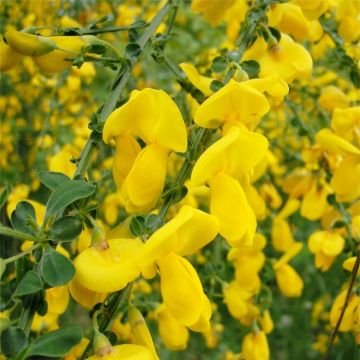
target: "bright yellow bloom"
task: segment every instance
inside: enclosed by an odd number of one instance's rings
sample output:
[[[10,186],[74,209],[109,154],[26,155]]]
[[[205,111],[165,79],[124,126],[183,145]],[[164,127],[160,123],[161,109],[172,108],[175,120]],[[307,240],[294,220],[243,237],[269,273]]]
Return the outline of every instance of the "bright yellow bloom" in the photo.
[[[278,74],[286,83],[290,83],[295,79],[302,79],[310,76],[312,69],[312,58],[306,49],[292,40],[291,37],[285,34],[281,34],[281,38],[279,43],[268,48],[268,45],[263,38],[259,38],[245,54],[245,59],[254,59],[258,61],[261,68],[259,76],[262,78],[272,76]]]
[[[216,174],[223,173],[240,180],[245,180],[250,176],[253,169],[263,158],[266,153],[268,145],[267,139],[262,135],[257,133],[251,132],[244,128],[232,127],[227,134],[208,148],[200,157],[197,161],[192,172],[191,180],[194,185],[202,185],[210,181]]]
[[[270,352],[268,343],[266,335],[263,331],[256,331],[246,335],[243,340],[242,345],[242,354],[245,360],[266,360],[270,359]]]
[[[140,91],[134,90],[131,94],[129,101],[111,113],[104,126],[103,133],[103,138],[105,143],[109,143],[111,139],[115,139],[119,136],[129,134],[140,137],[146,144],[156,144],[165,148],[173,150],[177,152],[185,152],[187,147],[187,141],[186,128],[181,114],[176,104],[167,93],[161,90],[147,88]],[[143,112],[146,108],[146,113]]]
[[[150,350],[155,360],[159,360],[159,356],[158,358],[153,341],[149,330],[143,317],[141,313],[138,309],[133,306],[129,306],[128,311],[128,317],[132,332],[135,338],[135,342],[136,344],[144,346]]]
[[[218,25],[224,18],[225,14],[229,8],[233,6],[236,0],[224,0],[220,1],[208,0],[193,0],[191,6],[192,11],[196,13],[203,13],[206,20],[212,25]]]
[[[87,249],[77,256],[74,261],[74,265],[76,270],[77,281],[84,287],[92,291],[102,293],[118,291],[123,288],[131,281],[141,274],[138,261],[143,244],[140,240],[134,239],[112,239],[108,241],[108,248],[104,249],[93,247]]]
[[[302,40],[308,38],[310,30],[310,23],[308,19],[306,19],[300,7],[290,3],[283,3],[281,4],[274,4],[270,9],[268,13],[269,25],[276,28],[282,32],[293,36],[297,40]]]
[[[333,130],[334,128],[335,133],[350,142],[354,141],[360,146],[360,106],[356,106],[354,107],[346,108],[342,109],[338,108],[334,110],[331,121],[331,126]]]
[[[322,14],[326,12],[329,6],[329,0],[310,0],[312,1],[306,0],[293,0],[294,3],[300,6],[305,16],[310,20],[314,20],[321,16]]]
[[[295,241],[292,235],[292,231],[289,224],[286,219],[280,216],[275,216],[273,220],[271,231],[271,235],[272,243],[274,247],[277,251],[285,252],[293,245]]]
[[[182,256],[192,255],[198,250],[206,245],[213,240],[218,232],[219,226],[218,222],[215,216],[206,213],[185,204],[180,210],[178,214],[171,220],[155,232],[146,242],[143,248],[142,255],[142,260],[144,265],[148,265],[172,252]]]
[[[1,39],[0,42],[0,71],[3,72],[7,71],[11,69],[17,65],[21,60],[23,56],[15,51]]]
[[[230,82],[202,103],[197,110],[194,119],[195,123],[200,126],[206,128],[216,128],[226,124],[226,128],[243,123],[252,129],[256,126],[261,119],[270,109],[269,103],[264,95],[259,91],[245,83],[241,83],[231,80]]]
[[[336,12],[336,16],[339,21],[339,25],[338,30],[340,36],[343,37],[346,42],[351,42],[355,41],[359,38],[360,34],[359,20],[360,10],[360,3],[356,0],[340,0],[337,7]]]
[[[321,96],[319,98],[319,105],[324,109],[332,111],[337,108],[346,108],[349,104],[349,100],[343,92],[342,90],[335,86],[331,85],[330,86],[326,86],[321,92]]]
[[[155,360],[150,350],[145,347],[140,345],[130,344],[124,344],[122,345],[117,345],[112,347],[110,353],[105,355],[94,355],[86,359],[89,360],[120,360],[118,359],[125,360]]]
[[[175,319],[185,326],[192,327],[198,323],[208,306],[206,302],[201,283],[197,273],[189,261],[182,257],[173,253],[171,253],[157,261],[160,273],[161,281],[161,292],[163,300],[167,308]],[[210,313],[206,312],[205,326],[203,325],[200,331],[205,330],[210,327],[209,321],[211,314],[211,306]]]
[[[358,319],[356,319],[356,316],[360,316],[356,309],[360,306],[360,297],[354,294],[352,294],[350,298],[349,302],[347,306],[341,323],[338,331],[345,332],[356,330],[356,324],[358,324]],[[338,320],[341,312],[344,305],[347,292],[346,288],[337,296],[331,308],[330,315],[330,323],[332,327],[336,327],[335,326]]]
[[[251,292],[248,291],[242,288],[236,281],[232,281],[231,283],[224,287],[223,291],[224,297],[224,302],[227,306],[230,313],[233,317],[240,320],[248,315],[249,309],[249,304],[251,300],[252,296]]]
[[[165,181],[168,156],[170,151],[185,152],[187,147],[187,139],[186,128],[181,114],[175,102],[163,91],[148,88],[140,91],[133,91],[128,102],[116,110],[110,115],[105,124],[103,134],[104,142],[109,143],[113,138],[116,143],[116,148],[113,166],[113,175],[122,200],[128,212],[145,212],[152,208],[161,195]],[[134,137],[139,137],[147,144],[142,150]],[[147,109],[145,117],[143,109]]]
[[[184,72],[191,83],[198,89],[206,96],[212,95],[212,91],[210,89],[210,85],[213,80],[212,78],[207,77],[200,75],[196,68],[191,64],[186,63],[182,63],[178,65]]]
[[[327,231],[317,231],[311,235],[308,241],[309,251],[315,254],[315,266],[323,271],[327,271],[333,263],[337,255],[341,253],[345,245],[345,241],[341,235],[335,232]]]
[[[330,184],[336,195],[337,201],[342,202],[349,202],[357,199],[360,195],[360,156],[348,155],[343,158],[343,159],[339,165],[335,170]]]
[[[163,303],[156,311],[156,316],[158,324],[159,333],[164,343],[165,347],[171,350],[176,351],[182,350],[186,349],[189,338],[189,333],[188,329],[177,320],[172,315],[169,311]]]

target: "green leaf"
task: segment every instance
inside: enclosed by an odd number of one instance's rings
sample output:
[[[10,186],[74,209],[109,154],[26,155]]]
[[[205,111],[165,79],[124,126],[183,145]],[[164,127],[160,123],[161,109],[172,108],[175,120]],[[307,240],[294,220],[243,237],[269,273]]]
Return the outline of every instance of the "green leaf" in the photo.
[[[52,287],[55,287],[67,284],[75,275],[75,269],[71,261],[61,254],[52,249],[51,249],[46,253],[45,253],[41,261],[41,274],[46,283]]]
[[[211,67],[214,72],[219,73],[224,71],[227,69],[228,65],[225,58],[221,56],[218,56],[214,58],[212,62],[212,66]]]
[[[29,202],[24,201],[17,203],[16,209],[12,212],[11,217],[11,221],[13,228],[19,231],[24,233],[28,233],[33,235],[37,233],[36,228],[36,218],[35,211],[32,205]]]
[[[9,192],[8,187],[6,187],[1,191],[0,196],[0,210],[3,207],[7,199]]]
[[[76,217],[70,216],[64,216],[54,222],[49,231],[48,237],[55,241],[70,241],[74,239],[81,234],[83,228],[81,223]]]
[[[221,81],[217,80],[213,80],[210,85],[210,89],[214,92],[216,92],[221,89],[224,85]]]
[[[145,220],[145,224],[146,231],[148,234],[152,234],[153,233],[158,229],[163,226],[164,222],[164,220],[161,216],[153,214],[150,214],[146,216]]]
[[[252,78],[256,77],[260,71],[260,66],[258,62],[254,60],[246,60],[248,61],[244,61],[240,64],[243,70],[246,71],[249,77]]]
[[[227,59],[228,57],[229,61],[232,61],[239,62],[242,56],[241,52],[239,51],[229,51],[227,55]]]
[[[5,330],[1,335],[1,349],[4,354],[9,357],[15,357],[27,344],[27,340],[25,334],[22,329],[12,326]]]
[[[69,177],[62,173],[56,172],[44,171],[40,171],[42,172],[39,172],[38,176],[41,182],[50,189],[54,191],[55,190],[62,184],[67,181],[71,180]]]
[[[136,216],[132,218],[130,225],[130,229],[131,233],[135,236],[139,236],[143,234],[144,234],[145,231],[144,226],[145,220],[143,216]]]
[[[61,357],[65,355],[76,345],[82,340],[83,334],[81,327],[77,325],[65,325],[59,329],[49,333],[43,335],[35,339],[30,346],[28,351],[27,356],[36,356]]]
[[[74,202],[80,199],[88,197],[94,193],[96,186],[85,181],[81,180],[71,180],[63,183],[56,189],[50,197],[47,204],[46,213],[46,217],[53,215],[58,211],[63,209]]]
[[[130,43],[128,43],[125,48],[125,53],[130,57],[136,57],[140,55],[142,51],[141,46],[138,44],[134,42]]]
[[[359,89],[360,87],[360,72],[355,66],[350,72],[350,79],[355,87]]]
[[[16,297],[34,293],[37,292],[43,288],[42,280],[41,279],[39,275],[34,271],[28,271],[21,280],[17,287],[13,296],[17,296]]]
[[[0,278],[1,278],[6,269],[6,264],[3,258],[0,258]]]

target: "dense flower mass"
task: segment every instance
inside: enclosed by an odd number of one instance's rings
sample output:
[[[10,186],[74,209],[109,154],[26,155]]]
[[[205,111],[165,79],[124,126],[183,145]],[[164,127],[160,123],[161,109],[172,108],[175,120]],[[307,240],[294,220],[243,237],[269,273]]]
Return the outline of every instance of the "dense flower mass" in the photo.
[[[360,6],[357,0],[191,0],[59,1],[31,0],[16,2],[1,0],[0,72],[0,205],[1,209],[0,240],[1,299],[0,322],[0,359],[53,358],[75,360],[241,359],[245,360],[298,359],[356,359],[360,342],[360,77],[359,26]]]

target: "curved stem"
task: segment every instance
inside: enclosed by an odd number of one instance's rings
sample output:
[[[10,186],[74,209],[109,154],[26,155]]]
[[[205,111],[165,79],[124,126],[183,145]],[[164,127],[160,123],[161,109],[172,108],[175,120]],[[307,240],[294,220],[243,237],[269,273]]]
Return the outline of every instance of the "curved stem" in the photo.
[[[7,264],[15,261],[21,258],[30,253],[41,246],[41,245],[42,244],[38,243],[25,250],[16,255],[6,259],[4,259],[4,263]]]
[[[350,280],[347,291],[345,300],[339,317],[334,329],[331,333],[329,341],[327,347],[326,352],[323,357],[323,360],[328,360],[331,349],[336,337],[343,319],[346,309],[350,300],[350,299],[355,282],[359,270],[360,264],[360,250],[359,248],[358,253],[356,259],[351,275]]]

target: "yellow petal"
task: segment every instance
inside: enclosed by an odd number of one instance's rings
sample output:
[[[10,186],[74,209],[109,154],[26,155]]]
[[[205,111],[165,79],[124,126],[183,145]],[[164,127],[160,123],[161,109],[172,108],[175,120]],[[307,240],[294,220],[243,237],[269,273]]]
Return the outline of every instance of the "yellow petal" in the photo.
[[[318,100],[319,101],[319,105],[323,108],[331,111],[337,108],[345,108],[349,105],[349,101],[346,96],[342,91],[342,90],[335,86],[331,85],[326,87],[321,91],[321,95]]]
[[[203,306],[199,319],[191,326],[190,327],[191,330],[195,332],[204,332],[209,330],[210,328],[210,320],[212,313],[211,303],[205,294],[203,294]]]
[[[86,38],[78,36],[53,36],[55,37],[48,37],[55,42],[57,47],[66,51],[59,50],[55,50],[45,55],[35,57],[34,62],[45,72],[53,73],[54,72],[59,72],[71,67],[73,62],[64,59],[75,57],[80,53],[82,47],[86,45]]]
[[[293,242],[286,252],[273,266],[273,267],[276,271],[278,269],[289,262],[289,261],[299,253],[303,247],[303,243],[297,242]]]
[[[230,82],[202,103],[197,110],[194,119],[195,123],[204,128],[217,128],[227,122],[241,123],[254,127],[260,120],[270,109],[269,103],[263,94],[254,88],[232,80]]]
[[[110,140],[125,133],[130,133],[141,138],[145,143],[150,144],[155,143],[167,149],[171,149],[178,152],[185,152],[187,147],[187,136],[185,124],[181,114],[175,102],[164,91],[147,88],[140,91],[133,91],[128,102],[113,112],[106,121],[103,132],[103,138],[105,143],[109,143]],[[146,113],[143,112],[146,108]]]
[[[76,270],[77,281],[84,287],[95,292],[112,292],[117,291],[125,287],[129,282],[134,280],[140,273],[138,262],[139,254],[142,248],[143,244],[140,240],[132,239],[112,239],[108,241],[109,248],[105,250],[94,248],[89,248],[85,250],[75,258],[74,263]]]
[[[214,25],[218,25],[222,21],[227,10],[233,6],[236,0],[222,0],[221,2],[217,1],[201,0],[194,0],[191,5],[192,11],[196,13],[203,13],[205,18],[210,24]]]
[[[182,324],[188,327],[194,325],[199,319],[203,309],[204,297],[201,283],[197,273],[189,261],[177,255],[170,253],[158,261],[157,263],[159,267],[161,280],[161,292],[164,303],[174,318]]]
[[[20,62],[23,57],[23,56],[15,51],[1,39],[0,42],[0,71],[3,72],[7,71],[14,67]]]
[[[322,249],[323,253],[328,256],[334,256],[339,255],[342,251],[344,247],[345,243],[345,241],[341,235],[337,233],[333,232],[326,232],[324,239],[323,238]]]
[[[345,155],[348,154],[360,155],[360,150],[353,145],[349,142],[341,137],[335,134],[329,129],[326,128],[319,131],[316,136],[316,142],[326,150],[332,153]]]
[[[165,305],[161,305],[159,310],[157,308],[157,316],[159,333],[164,343],[165,347],[171,350],[175,351],[182,350],[186,349],[189,338],[189,332],[186,327],[176,320],[171,314],[168,310]]]
[[[284,296],[289,297],[297,297],[301,296],[302,290],[304,285],[302,279],[299,275],[291,266],[287,264],[283,264],[283,265],[276,269],[275,274],[277,283],[280,290]]]
[[[120,360],[118,359],[125,360],[154,360],[153,353],[145,347],[140,345],[130,344],[123,344],[119,345],[113,346],[110,354],[102,355],[94,355],[86,359],[89,360]]]
[[[141,151],[141,148],[137,141],[131,136],[127,135],[123,135],[116,138],[116,150],[114,155],[113,168],[113,175],[117,188],[120,189],[123,182],[129,173],[138,155]]]
[[[219,232],[231,245],[236,247],[244,243],[251,243],[256,230],[256,219],[253,211],[247,201],[244,191],[237,181],[225,174],[219,174],[210,181],[211,195],[210,206],[211,214],[215,215],[218,218],[220,226]]]
[[[314,183],[311,189],[304,197],[302,202],[300,211],[301,215],[307,219],[311,220],[315,220],[320,219],[323,215],[328,205],[327,201],[327,197],[329,193],[328,189],[323,186]]]
[[[57,287],[51,288],[46,290],[46,299],[48,307],[48,312],[57,314],[61,314],[64,313],[68,305],[69,299],[69,292],[67,286],[59,286],[61,287]]]
[[[162,192],[164,186],[166,174],[166,167],[168,154],[168,150],[157,145],[148,145],[139,153],[127,177],[126,182],[128,196],[131,202],[137,206],[153,206],[159,198]]]
[[[262,330],[257,332],[249,333],[244,338],[242,344],[242,354],[246,360],[270,360],[270,352],[268,343],[266,335]]]
[[[96,304],[101,303],[106,299],[108,293],[102,293],[96,292],[89,290],[80,284],[78,280],[76,274],[75,276],[68,285],[70,293],[73,299],[79,304],[83,307],[89,310],[93,308]]]
[[[200,156],[195,165],[192,172],[191,180],[194,185],[201,185],[205,183],[218,173],[223,172],[229,175],[240,179],[251,171],[262,159],[266,153],[268,145],[268,141],[263,135],[243,129],[233,127],[225,136],[212,145]]]
[[[287,221],[284,219],[278,216],[276,216],[273,220],[273,221],[271,232],[271,236],[273,247],[278,251],[286,252],[292,245],[294,242],[294,238],[293,238],[291,229]]]
[[[150,263],[172,252],[182,256],[191,255],[214,239],[218,232],[219,226],[217,218],[214,216],[193,208],[185,204],[180,210],[178,214],[170,221],[154,233],[146,242],[144,246],[143,255],[144,263]]]
[[[360,158],[356,156],[349,155],[344,158],[340,164],[335,170],[331,182],[331,186],[334,191],[336,195],[336,199],[340,202],[349,202],[357,199],[360,195]]]
[[[187,63],[183,63],[179,64],[179,66],[184,72],[188,78],[190,82],[206,96],[212,95],[212,91],[210,89],[210,85],[213,80],[214,79],[210,78],[200,75],[196,68],[191,64]]]
[[[234,280],[230,284],[225,287],[223,291],[224,295],[224,302],[227,306],[230,313],[234,318],[239,319],[247,315],[248,308],[247,307],[247,301],[251,298],[252,294],[239,286]]]
[[[261,69],[259,74],[261,78],[272,76],[276,74],[280,76],[283,80],[289,84],[295,79],[307,77],[311,74],[312,68],[312,58],[306,49],[292,40],[291,37],[285,34],[281,34],[281,39],[278,44],[270,48],[256,59],[260,64]]]

